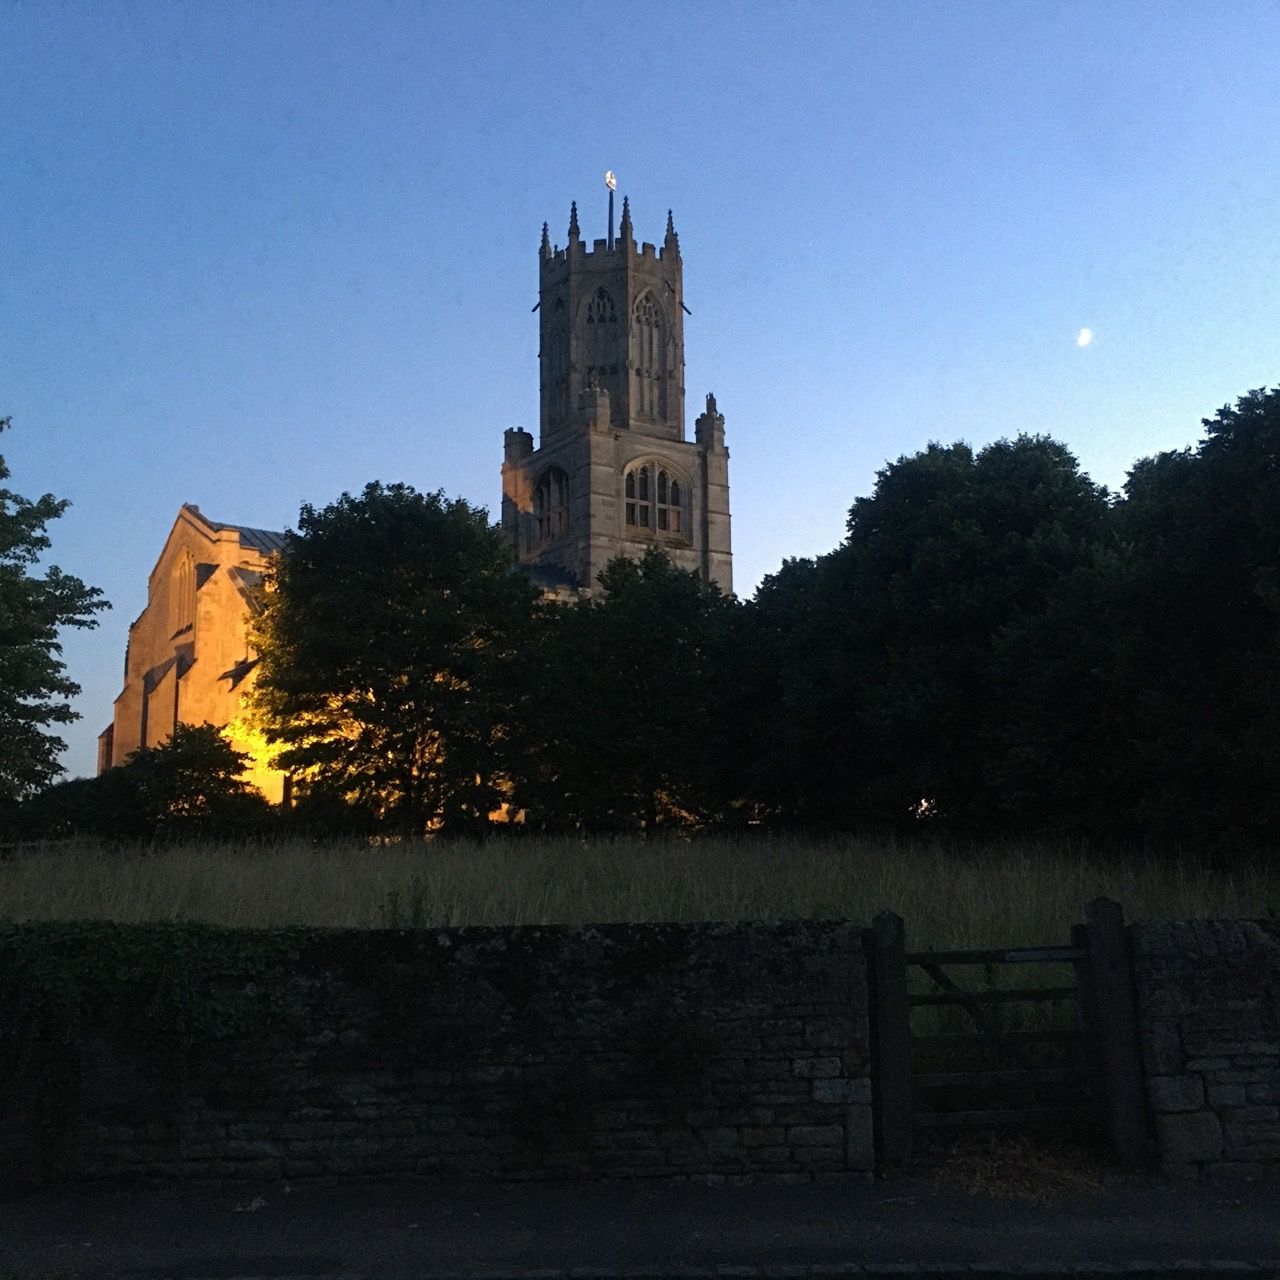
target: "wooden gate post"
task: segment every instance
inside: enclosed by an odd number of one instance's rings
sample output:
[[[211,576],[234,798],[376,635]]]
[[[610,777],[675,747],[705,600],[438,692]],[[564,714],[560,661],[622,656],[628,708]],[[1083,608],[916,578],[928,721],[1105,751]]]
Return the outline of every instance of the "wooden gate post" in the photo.
[[[872,943],[873,1090],[877,1103],[875,1113],[881,1160],[888,1164],[901,1164],[910,1158],[913,1138],[913,1113],[909,1011],[907,999],[904,920],[893,912],[884,911],[873,920]]]
[[[1094,1019],[1092,1041],[1098,1054],[1108,1136],[1115,1156],[1124,1168],[1137,1171],[1148,1166],[1151,1152],[1147,1129],[1131,956],[1120,904],[1100,897],[1085,907],[1091,1013]]]
[[[1084,955],[1073,963],[1077,988],[1080,1064],[1093,1106],[1090,1116],[1091,1136],[1111,1143],[1111,1137],[1102,1050],[1099,1034],[1099,1017],[1093,990],[1088,929],[1085,924],[1074,924],[1071,930],[1071,946]]]

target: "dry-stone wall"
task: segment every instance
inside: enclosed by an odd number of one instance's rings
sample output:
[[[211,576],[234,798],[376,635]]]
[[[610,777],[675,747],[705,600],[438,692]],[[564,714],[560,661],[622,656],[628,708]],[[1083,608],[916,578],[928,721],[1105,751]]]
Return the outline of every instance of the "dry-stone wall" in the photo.
[[[287,951],[277,990],[247,992],[275,1008],[272,1018],[234,1038],[214,1037],[185,1066],[112,1015],[88,1022],[79,1032],[72,1095],[49,1098],[38,1053],[7,1085],[0,1120],[9,1183],[59,1176],[213,1179],[424,1174],[504,1179],[575,1177],[798,1181],[830,1176],[870,1177],[873,1159],[865,969],[862,932],[845,922],[772,923],[371,931],[300,930],[273,935]],[[243,973],[221,997],[244,996]],[[182,945],[199,948],[203,931]]]
[[[1199,921],[1132,925],[1139,1018],[1148,1093],[1155,1121],[1157,1151],[1162,1172],[1183,1176],[1250,1177],[1280,1175],[1280,922]]]

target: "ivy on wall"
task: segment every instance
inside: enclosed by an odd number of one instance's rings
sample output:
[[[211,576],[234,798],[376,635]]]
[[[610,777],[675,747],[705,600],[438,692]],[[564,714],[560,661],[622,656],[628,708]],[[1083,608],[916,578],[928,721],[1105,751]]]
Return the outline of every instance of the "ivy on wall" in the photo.
[[[202,1051],[211,1043],[284,1029],[291,1019],[287,1005],[288,975],[298,956],[296,936],[284,931],[236,931],[195,924],[116,925],[108,922],[0,923],[0,1097],[7,1095],[15,1079],[38,1063],[45,1080],[45,1091],[70,1115],[78,1104],[81,1054],[87,1035],[105,1029],[146,1046],[150,1056],[178,1086]]]

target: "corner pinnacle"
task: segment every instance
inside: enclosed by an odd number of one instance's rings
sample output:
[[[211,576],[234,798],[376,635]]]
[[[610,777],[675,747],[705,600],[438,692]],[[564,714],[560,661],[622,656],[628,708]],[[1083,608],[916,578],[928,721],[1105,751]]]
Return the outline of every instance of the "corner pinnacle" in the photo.
[[[570,240],[576,240],[580,238],[576,205],[576,201],[571,202],[571,211],[568,234]]]

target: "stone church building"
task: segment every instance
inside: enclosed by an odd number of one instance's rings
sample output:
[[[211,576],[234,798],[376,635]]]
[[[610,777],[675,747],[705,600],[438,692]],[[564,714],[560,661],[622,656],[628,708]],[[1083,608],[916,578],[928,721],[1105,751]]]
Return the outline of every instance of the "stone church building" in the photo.
[[[148,604],[128,629],[123,690],[115,701],[113,719],[98,739],[98,772],[126,761],[131,752],[164,744],[179,724],[199,725],[209,723],[225,729],[233,745],[254,758],[250,779],[273,803],[282,799],[284,776],[266,766],[264,746],[239,719],[242,696],[251,685],[256,659],[247,639],[251,617],[251,588],[259,583],[270,559],[284,544],[280,533],[211,521],[193,504],[181,508],[148,582]]]
[[[685,436],[682,258],[670,212],[662,247],[635,242],[628,201],[624,199],[619,234],[586,246],[580,235],[575,203],[571,211],[567,246],[552,248],[545,223],[540,251],[540,430],[538,448],[528,430],[509,428],[504,441],[502,524],[520,561],[546,589],[589,590],[606,563],[619,554],[638,556],[651,546],[661,547],[677,565],[732,591],[728,466],[723,417],[709,394],[691,442]]]
[[[635,242],[628,202],[624,199],[618,235],[610,234],[587,247],[580,235],[576,204],[571,209],[567,245],[553,247],[544,223],[540,252],[540,415],[538,444],[527,430],[512,427],[505,432],[501,521],[517,560],[544,591],[567,598],[589,591],[607,562],[619,554],[638,557],[653,545],[727,594],[732,588],[728,467],[723,418],[710,394],[689,441],[685,436],[682,258],[670,212],[662,246]],[[98,772],[125,762],[132,751],[165,743],[178,724],[215,724],[255,759],[250,779],[273,801],[281,800],[286,779],[266,765],[266,749],[240,717],[242,697],[252,685],[257,658],[249,644],[253,587],[284,542],[280,533],[210,520],[194,505],[183,505],[149,580],[147,606],[129,629],[123,690],[116,700],[112,723],[99,737]]]

